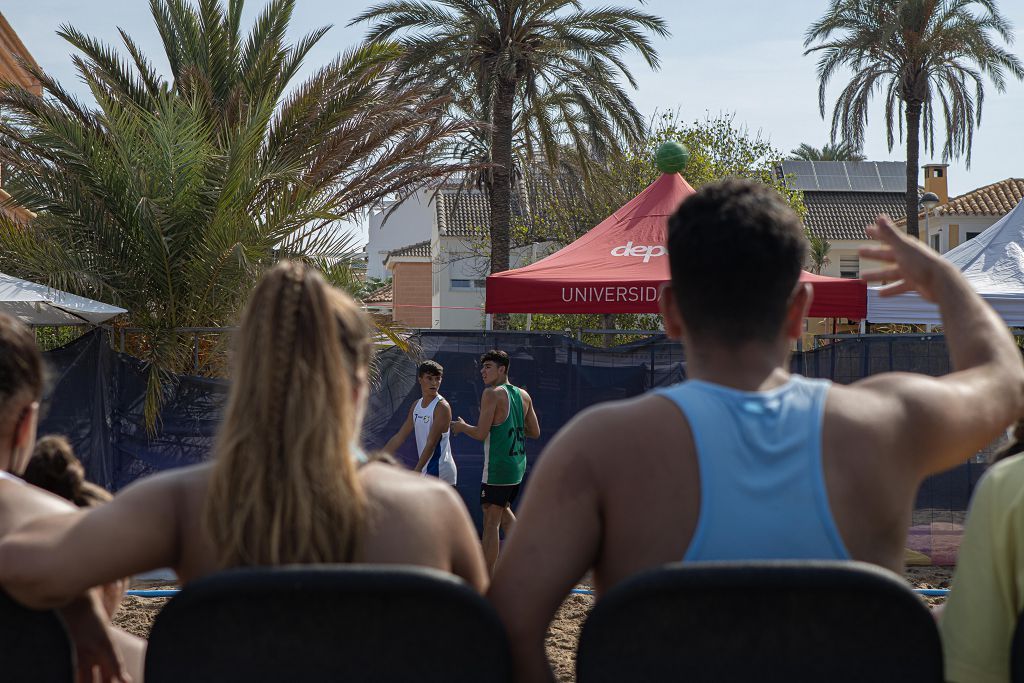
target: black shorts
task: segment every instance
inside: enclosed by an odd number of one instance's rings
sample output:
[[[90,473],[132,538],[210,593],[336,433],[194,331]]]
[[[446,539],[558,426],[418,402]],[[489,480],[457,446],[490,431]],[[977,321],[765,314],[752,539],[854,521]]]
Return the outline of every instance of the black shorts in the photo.
[[[520,484],[510,485],[497,485],[481,484],[481,504],[491,504],[503,507],[510,507],[516,498],[520,488]]]

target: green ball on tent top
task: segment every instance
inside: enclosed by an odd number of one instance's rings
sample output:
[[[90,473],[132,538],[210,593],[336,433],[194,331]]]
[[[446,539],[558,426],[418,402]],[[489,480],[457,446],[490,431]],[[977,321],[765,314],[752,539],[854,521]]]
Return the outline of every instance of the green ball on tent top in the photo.
[[[685,168],[690,158],[690,153],[685,145],[674,141],[669,141],[661,144],[657,149],[655,159],[657,168],[663,173],[679,173]]]

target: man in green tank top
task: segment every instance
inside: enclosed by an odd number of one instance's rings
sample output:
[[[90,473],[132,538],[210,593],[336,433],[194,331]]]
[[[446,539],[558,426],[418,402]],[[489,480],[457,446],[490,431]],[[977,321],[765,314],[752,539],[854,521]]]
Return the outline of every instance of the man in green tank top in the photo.
[[[508,383],[509,357],[504,351],[492,350],[481,356],[481,376],[486,386],[481,399],[480,421],[477,426],[469,425],[460,417],[451,423],[452,432],[465,434],[484,442],[484,463],[481,491],[481,501],[483,512],[483,548],[488,568],[492,572],[498,555],[499,531],[508,536],[516,520],[510,506],[517,496],[526,469],[525,438],[539,438],[540,428],[530,395],[524,390]]]

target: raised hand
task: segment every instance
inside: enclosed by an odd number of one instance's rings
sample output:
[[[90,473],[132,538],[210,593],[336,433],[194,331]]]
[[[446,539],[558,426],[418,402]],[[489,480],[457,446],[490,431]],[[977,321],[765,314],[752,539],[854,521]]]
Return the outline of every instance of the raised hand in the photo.
[[[884,281],[891,283],[879,289],[880,296],[892,296],[916,290],[926,299],[935,302],[936,286],[955,272],[953,266],[936,252],[918,240],[896,230],[888,217],[880,216],[873,225],[867,226],[867,235],[881,242],[882,246],[860,248],[860,257],[892,264],[886,267],[863,273],[862,278],[868,281]]]

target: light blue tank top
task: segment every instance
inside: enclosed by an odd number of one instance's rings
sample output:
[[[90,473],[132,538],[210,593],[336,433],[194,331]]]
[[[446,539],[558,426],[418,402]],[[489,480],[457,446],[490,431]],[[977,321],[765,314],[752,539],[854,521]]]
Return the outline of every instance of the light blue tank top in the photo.
[[[687,418],[694,439],[700,474],[701,499],[698,523],[684,561],[714,561],[788,559],[850,559],[836,527],[825,488],[821,451],[824,404],[831,382],[793,375],[786,384],[766,392],[745,392],[693,379],[656,392],[673,401]]]

